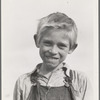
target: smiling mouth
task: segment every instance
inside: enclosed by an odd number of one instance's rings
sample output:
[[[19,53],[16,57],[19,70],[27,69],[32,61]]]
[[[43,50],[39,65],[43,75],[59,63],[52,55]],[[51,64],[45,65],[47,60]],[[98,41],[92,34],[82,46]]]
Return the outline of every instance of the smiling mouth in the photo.
[[[58,60],[60,58],[56,57],[51,57],[47,56],[47,59]]]

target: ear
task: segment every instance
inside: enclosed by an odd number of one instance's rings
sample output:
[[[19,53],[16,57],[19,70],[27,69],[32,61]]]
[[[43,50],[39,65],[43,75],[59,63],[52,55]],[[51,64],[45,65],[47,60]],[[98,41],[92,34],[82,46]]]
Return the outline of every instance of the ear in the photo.
[[[40,48],[39,47],[39,45],[37,41],[37,34],[35,34],[34,37],[34,39],[36,47]]]
[[[79,44],[75,44],[69,51],[68,54],[70,54],[75,50],[78,45]]]

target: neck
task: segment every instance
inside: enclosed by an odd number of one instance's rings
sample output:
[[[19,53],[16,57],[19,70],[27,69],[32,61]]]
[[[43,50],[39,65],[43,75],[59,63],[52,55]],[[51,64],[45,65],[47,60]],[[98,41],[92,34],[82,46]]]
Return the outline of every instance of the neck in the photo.
[[[63,66],[63,63],[59,64],[57,67],[53,67],[49,66],[44,63],[43,63],[41,67],[40,68],[40,73],[44,75],[49,73],[55,71]]]
[[[47,66],[47,65],[43,63],[40,69],[40,71],[43,75],[48,74],[48,73],[53,71],[55,68],[50,67],[52,66]]]

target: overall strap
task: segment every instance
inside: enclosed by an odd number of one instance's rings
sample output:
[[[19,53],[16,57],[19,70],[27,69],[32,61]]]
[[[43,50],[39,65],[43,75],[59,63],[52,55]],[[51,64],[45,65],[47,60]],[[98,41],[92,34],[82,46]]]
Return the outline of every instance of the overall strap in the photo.
[[[73,80],[72,70],[70,70],[69,74],[70,72],[70,76],[69,76],[65,73],[67,72],[67,68],[66,67],[62,67],[63,72],[64,70],[65,78],[65,82],[66,82],[70,85],[72,85],[72,78]]]
[[[70,77],[66,74],[67,68],[65,67],[61,68],[63,69],[65,76],[65,85],[68,89],[71,96],[71,100],[75,100],[72,89],[72,84],[73,74],[71,69],[69,73],[70,75]]]

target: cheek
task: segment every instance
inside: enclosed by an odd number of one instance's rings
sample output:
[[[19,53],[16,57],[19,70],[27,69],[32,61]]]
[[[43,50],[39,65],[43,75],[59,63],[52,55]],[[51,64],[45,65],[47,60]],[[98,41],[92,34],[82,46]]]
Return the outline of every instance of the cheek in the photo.
[[[48,47],[42,46],[41,45],[40,49],[39,53],[40,51],[40,55],[44,55],[49,49]]]
[[[43,45],[40,47],[40,50],[44,52],[49,50],[50,48]]]
[[[67,54],[68,54],[68,50],[63,50],[65,51],[60,51],[60,54],[62,58],[66,58]]]
[[[41,58],[45,57],[44,56],[44,50],[40,48],[39,53]]]

